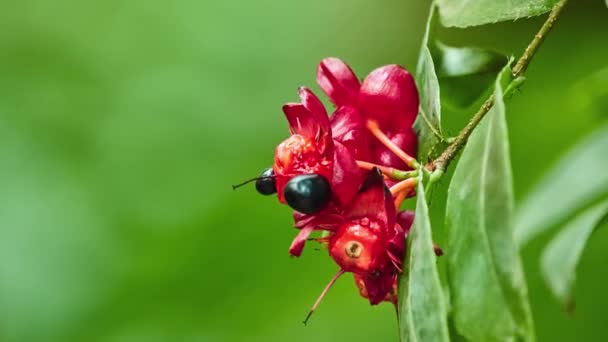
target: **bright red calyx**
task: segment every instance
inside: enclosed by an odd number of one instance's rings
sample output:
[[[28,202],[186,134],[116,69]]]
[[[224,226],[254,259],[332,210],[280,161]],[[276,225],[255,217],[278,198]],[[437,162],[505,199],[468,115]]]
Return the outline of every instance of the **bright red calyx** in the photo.
[[[364,217],[350,222],[341,227],[330,239],[329,248],[330,254],[341,268],[348,272],[367,274],[371,274],[380,270],[387,260],[386,253],[387,238],[385,233],[387,228],[381,223]]]
[[[273,169],[275,174],[276,188],[279,200],[285,204],[283,190],[287,182],[296,175],[315,173],[325,177],[331,185],[338,203],[347,204],[356,193],[362,172],[357,166],[353,155],[341,142],[333,140],[329,118],[323,104],[308,88],[300,87],[299,92],[301,103],[290,103],[283,106],[283,110],[290,126],[291,136],[276,147]]]
[[[398,65],[393,64],[381,67],[374,70],[366,77],[361,86],[358,99],[358,104],[362,111],[367,114],[368,118],[378,121],[383,129],[391,129],[398,130],[411,128],[418,113],[419,100],[417,90],[414,79],[405,69]]]
[[[397,214],[392,197],[385,184],[382,176],[378,170],[374,169],[369,174],[361,187],[360,191],[342,215],[348,220],[341,225],[329,239],[329,253],[336,263],[344,270],[355,274],[360,291],[374,305],[383,301],[393,290],[393,284],[398,274],[401,270],[401,264],[404,253],[405,232],[397,221]]]
[[[313,137],[309,137],[298,134],[294,134],[277,146],[275,154],[275,160],[274,169],[276,176],[276,183],[277,189],[282,189],[278,192],[279,200],[284,203],[284,198],[282,190],[292,175],[307,174],[319,174],[331,181],[333,173],[333,160],[331,155],[325,152],[329,146],[320,143]]]
[[[277,146],[275,153],[274,173],[279,200],[284,203],[283,189],[285,185],[293,176],[301,174],[318,173],[326,177],[330,182],[333,174],[333,144],[329,122],[325,109],[320,101],[309,89],[303,87],[299,89],[300,103],[290,103],[283,106],[283,110],[290,125],[291,136]]]

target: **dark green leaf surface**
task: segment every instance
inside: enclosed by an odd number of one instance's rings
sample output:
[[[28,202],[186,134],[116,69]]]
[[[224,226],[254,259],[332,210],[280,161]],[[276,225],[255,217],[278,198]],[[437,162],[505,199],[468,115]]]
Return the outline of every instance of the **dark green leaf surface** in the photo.
[[[602,220],[608,212],[608,200],[605,200],[600,203],[585,211],[578,215],[564,226],[561,231],[549,244],[544,251],[541,260],[541,268],[544,276],[550,288],[555,296],[566,306],[572,305],[572,288],[574,284],[576,276],[576,268],[580,259],[585,246],[593,231],[601,225]]]
[[[512,223],[513,199],[512,178],[502,85],[510,78],[510,68],[506,67],[500,74],[495,87],[495,104],[471,136],[456,168],[448,191],[446,224],[448,229],[448,243],[446,253],[454,325],[458,333],[472,341],[534,340],[533,325],[527,295],[527,288],[518,251],[513,239]]]
[[[406,267],[399,283],[399,298],[400,336],[402,342],[419,341],[449,341],[447,321],[447,310],[442,287],[440,283],[433,246],[430,219],[421,177],[420,176],[417,192],[416,216],[408,237],[408,253],[405,263]]]
[[[450,27],[464,27],[473,26],[535,16],[548,12],[558,0],[437,0],[443,25]]]
[[[608,125],[604,125],[578,144],[562,157],[541,180],[519,206],[516,219],[515,239],[521,246],[537,235],[552,227],[561,223],[586,206],[608,194],[608,173],[606,169],[606,161],[608,150]],[[564,197],[564,188],[567,184],[568,195]],[[551,203],[550,207],[546,203]]]

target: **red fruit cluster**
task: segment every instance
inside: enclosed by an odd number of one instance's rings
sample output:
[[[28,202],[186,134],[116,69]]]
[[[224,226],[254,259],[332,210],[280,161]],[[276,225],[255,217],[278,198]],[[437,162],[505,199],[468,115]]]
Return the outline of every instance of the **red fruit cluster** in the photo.
[[[317,69],[317,82],[336,108],[330,116],[321,102],[308,88],[299,88],[300,102],[283,105],[283,111],[288,121],[291,135],[277,146],[272,170],[279,201],[290,205],[294,210],[295,227],[300,230],[289,250],[293,256],[300,256],[312,232],[320,230],[326,232],[322,237],[313,239],[327,246],[330,256],[340,268],[313,308],[317,305],[334,281],[345,272],[353,273],[359,292],[374,305],[386,300],[396,304],[397,294],[396,279],[402,268],[402,262],[405,251],[405,239],[413,220],[413,212],[397,210],[404,197],[413,193],[413,178],[398,184],[387,175],[386,169],[408,170],[416,150],[417,138],[411,127],[418,112],[419,99],[414,80],[406,70],[397,65],[387,65],[374,70],[360,83],[350,67],[338,58],[325,58]],[[309,205],[322,184],[328,184],[330,197],[322,208]],[[301,175],[311,175],[324,182],[310,183],[310,178],[299,183]],[[298,203],[298,194],[306,198]]]

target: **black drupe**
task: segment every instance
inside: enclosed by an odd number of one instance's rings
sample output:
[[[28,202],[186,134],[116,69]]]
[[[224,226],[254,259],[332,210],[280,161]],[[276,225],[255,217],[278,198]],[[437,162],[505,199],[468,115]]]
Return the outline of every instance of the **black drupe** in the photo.
[[[271,195],[276,193],[276,187],[273,168],[268,168],[262,172],[259,179],[257,179],[255,184],[257,192],[263,195]]]
[[[329,182],[322,176],[317,174],[306,174],[293,177],[286,185],[284,189],[284,196],[287,203],[293,210],[306,214],[313,214],[325,209],[331,198],[331,190]]]

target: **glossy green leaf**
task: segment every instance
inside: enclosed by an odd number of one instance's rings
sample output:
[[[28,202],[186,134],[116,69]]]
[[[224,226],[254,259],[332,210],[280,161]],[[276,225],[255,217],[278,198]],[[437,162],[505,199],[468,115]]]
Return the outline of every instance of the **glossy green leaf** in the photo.
[[[498,341],[517,340],[530,341],[534,339],[533,324],[527,294],[527,288],[517,247],[514,241],[512,227],[513,199],[513,187],[503,93],[504,82],[510,81],[510,68],[506,67],[500,74],[495,84],[495,104],[472,134],[457,165],[449,187],[446,208],[446,223],[448,231],[447,265],[454,325],[459,334],[472,341]]]
[[[536,16],[548,12],[558,0],[451,0],[437,0],[442,22],[446,27],[466,27],[499,22],[503,21]]]
[[[541,258],[541,267],[544,277],[553,293],[566,307],[570,307],[572,303],[572,288],[574,284],[576,276],[576,269],[586,243],[593,231],[597,228],[608,213],[608,199],[583,212],[578,215],[564,226],[561,231],[549,244],[545,249]]]
[[[432,158],[431,153],[435,150],[435,146],[443,141],[443,137],[441,127],[441,116],[440,93],[439,82],[435,70],[433,59],[429,45],[432,40],[432,36],[435,24],[437,20],[435,5],[432,5],[430,11],[426,29],[418,62],[416,76],[417,86],[419,90],[420,102],[420,110],[418,118],[414,125],[419,140],[418,151],[418,156],[422,161],[426,161]]]
[[[449,341],[447,318],[447,309],[442,288],[440,283],[433,246],[430,219],[421,178],[420,176],[417,191],[416,215],[408,237],[408,254],[405,261],[406,268],[399,281],[399,304],[398,308],[400,320],[399,321],[401,342],[420,341]]]
[[[516,219],[515,236],[517,242],[522,245],[537,235],[566,220],[577,212],[608,194],[608,173],[606,169],[606,159],[608,148],[608,125],[604,125],[579,143],[562,157],[538,183],[519,206]],[[567,196],[564,196],[564,186],[568,188]]]

